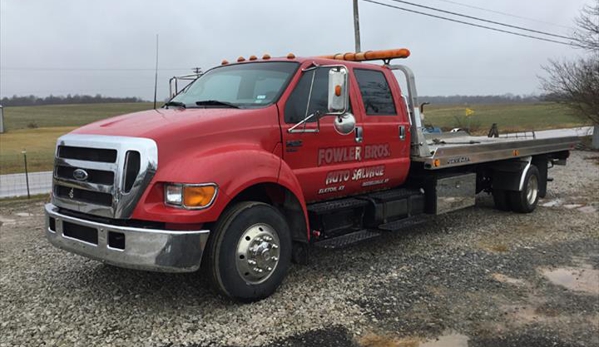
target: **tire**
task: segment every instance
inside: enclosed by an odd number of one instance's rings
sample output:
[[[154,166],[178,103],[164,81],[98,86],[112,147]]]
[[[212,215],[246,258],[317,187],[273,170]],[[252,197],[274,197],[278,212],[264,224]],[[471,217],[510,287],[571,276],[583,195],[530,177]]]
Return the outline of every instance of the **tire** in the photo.
[[[492,192],[495,206],[498,210],[505,211],[511,211],[511,206],[508,192],[504,190],[498,189],[497,189]]]
[[[258,202],[241,202],[231,207],[224,213],[216,224],[213,234],[208,241],[203,265],[213,287],[218,292],[223,295],[242,302],[251,302],[263,299],[274,293],[284,279],[290,264],[292,252],[292,242],[289,227],[283,215],[270,205]]]
[[[513,191],[509,192],[510,204],[514,212],[525,213],[530,213],[534,211],[537,205],[539,198],[539,172],[536,166],[531,165],[527,172],[525,177],[522,191]]]

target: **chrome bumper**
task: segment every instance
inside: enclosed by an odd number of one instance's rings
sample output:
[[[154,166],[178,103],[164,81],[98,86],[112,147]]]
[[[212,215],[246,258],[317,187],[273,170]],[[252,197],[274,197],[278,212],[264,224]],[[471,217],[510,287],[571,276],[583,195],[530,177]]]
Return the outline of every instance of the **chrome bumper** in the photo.
[[[176,231],[116,226],[89,221],[60,214],[57,207],[52,204],[46,204],[46,235],[51,244],[59,248],[113,265],[132,269],[167,272],[192,272],[199,269],[203,252],[210,232],[209,230],[191,231]],[[119,238],[116,247],[111,247],[114,237]]]

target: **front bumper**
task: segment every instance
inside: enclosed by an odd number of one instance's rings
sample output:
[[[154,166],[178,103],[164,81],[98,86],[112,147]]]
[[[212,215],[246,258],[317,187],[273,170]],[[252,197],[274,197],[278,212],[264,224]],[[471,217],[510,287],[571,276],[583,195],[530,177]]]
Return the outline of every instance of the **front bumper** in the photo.
[[[203,253],[210,231],[206,230],[194,231],[176,231],[138,228],[110,225],[71,217],[60,213],[57,207],[52,204],[46,204],[46,235],[51,244],[59,248],[113,265],[132,269],[167,272],[192,272],[199,269]]]

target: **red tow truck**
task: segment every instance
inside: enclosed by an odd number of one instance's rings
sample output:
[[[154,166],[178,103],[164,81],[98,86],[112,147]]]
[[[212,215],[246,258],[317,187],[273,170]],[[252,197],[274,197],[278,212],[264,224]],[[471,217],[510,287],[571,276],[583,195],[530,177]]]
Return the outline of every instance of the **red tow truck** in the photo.
[[[413,226],[436,215],[475,205],[475,195],[482,192],[492,193],[497,209],[531,213],[547,191],[547,169],[555,164],[564,165],[577,138],[522,139],[474,137],[462,132],[442,134],[423,134],[414,76],[409,67],[391,64],[392,60],[409,57],[407,48],[306,58],[286,57],[239,58],[236,63],[224,62],[195,80],[159,109],[124,115],[83,126],[57,140],[51,204],[46,204],[46,234],[50,242],[59,248],[113,265],[134,269],[173,272],[192,272],[201,269],[219,293],[240,301],[255,301],[270,296],[283,281],[292,260],[305,264],[311,247],[337,248]],[[406,79],[407,91],[403,94],[394,74]],[[367,62],[383,60],[382,66]]]

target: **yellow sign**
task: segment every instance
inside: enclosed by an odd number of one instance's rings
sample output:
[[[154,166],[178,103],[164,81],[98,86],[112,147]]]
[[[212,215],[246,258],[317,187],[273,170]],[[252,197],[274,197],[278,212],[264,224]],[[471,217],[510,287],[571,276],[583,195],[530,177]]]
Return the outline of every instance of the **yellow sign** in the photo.
[[[472,116],[475,113],[474,110],[470,109],[471,108],[466,108],[465,113],[466,117]]]

